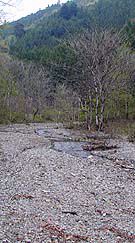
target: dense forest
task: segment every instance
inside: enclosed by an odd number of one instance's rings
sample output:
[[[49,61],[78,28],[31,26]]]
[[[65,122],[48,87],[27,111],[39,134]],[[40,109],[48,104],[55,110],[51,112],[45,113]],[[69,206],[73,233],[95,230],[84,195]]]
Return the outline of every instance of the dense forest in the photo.
[[[46,8],[12,23],[4,23],[0,29],[0,122],[29,122],[33,121],[37,122],[52,121],[76,123],[84,124],[89,130],[94,127],[98,130],[103,130],[109,122],[126,120],[132,122],[135,120],[135,0],[99,0],[95,1],[89,0],[75,0],[62,4],[59,3]]]

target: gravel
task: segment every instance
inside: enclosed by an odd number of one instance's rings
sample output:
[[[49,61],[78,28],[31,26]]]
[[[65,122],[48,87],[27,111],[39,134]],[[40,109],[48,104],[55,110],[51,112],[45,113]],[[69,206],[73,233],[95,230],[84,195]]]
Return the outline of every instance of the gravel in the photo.
[[[0,151],[1,203],[1,221],[0,242],[20,243],[21,242],[32,243],[69,242],[120,243],[135,242],[135,188],[134,163],[131,161],[134,160],[135,148],[133,144],[122,141],[120,141],[120,149],[114,154],[102,152],[91,155],[86,159],[73,156],[64,152],[59,152],[52,149],[52,133],[54,138],[60,139],[64,137],[70,137],[70,132],[62,127],[62,125],[52,124],[32,124],[28,125],[0,126]],[[44,136],[34,131],[40,131],[46,128],[51,137],[49,137],[45,132]]]

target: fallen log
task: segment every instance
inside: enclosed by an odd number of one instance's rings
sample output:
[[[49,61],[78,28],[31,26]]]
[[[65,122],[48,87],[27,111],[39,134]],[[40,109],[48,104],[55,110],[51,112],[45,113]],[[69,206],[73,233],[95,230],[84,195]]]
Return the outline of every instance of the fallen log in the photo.
[[[83,150],[89,151],[98,150],[103,150],[101,151],[116,149],[118,148],[117,145],[107,145],[104,143],[100,141],[98,142],[87,144],[82,146]]]

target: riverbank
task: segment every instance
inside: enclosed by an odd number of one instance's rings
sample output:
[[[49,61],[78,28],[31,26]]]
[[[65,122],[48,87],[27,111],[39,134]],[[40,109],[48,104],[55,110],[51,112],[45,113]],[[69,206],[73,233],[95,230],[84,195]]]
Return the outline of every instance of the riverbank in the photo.
[[[135,145],[123,140],[117,140],[118,148],[116,151],[95,151],[91,153],[85,158],[71,154],[67,151],[54,149],[54,141],[59,142],[76,140],[83,136],[80,133],[64,129],[62,125],[54,124],[33,124],[27,125],[0,126],[0,155],[1,177],[1,200],[2,204],[1,227],[0,242],[30,242],[34,243],[43,242],[92,242],[97,243],[101,242],[105,243],[128,242],[135,242],[135,180],[134,173]]]

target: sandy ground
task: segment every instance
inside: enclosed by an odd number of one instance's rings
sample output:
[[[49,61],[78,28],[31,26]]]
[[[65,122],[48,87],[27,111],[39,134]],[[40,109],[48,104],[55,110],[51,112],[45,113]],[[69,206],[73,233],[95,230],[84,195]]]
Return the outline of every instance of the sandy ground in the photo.
[[[27,242],[25,243],[75,242],[114,243],[135,242],[135,178],[134,174],[135,170],[134,165],[135,146],[127,143],[124,148],[122,144],[119,151],[113,158],[111,154],[103,154],[96,152],[96,156],[91,156],[87,159],[72,156],[66,153],[53,150],[50,138],[41,136],[35,133],[35,130],[48,127],[45,125],[36,124],[38,125],[17,125],[0,127],[0,165],[1,191],[0,195],[1,199],[1,215],[0,242],[12,243]],[[51,128],[55,137],[66,136],[67,131],[60,127],[48,124],[49,130]],[[127,148],[130,154],[126,151]]]

